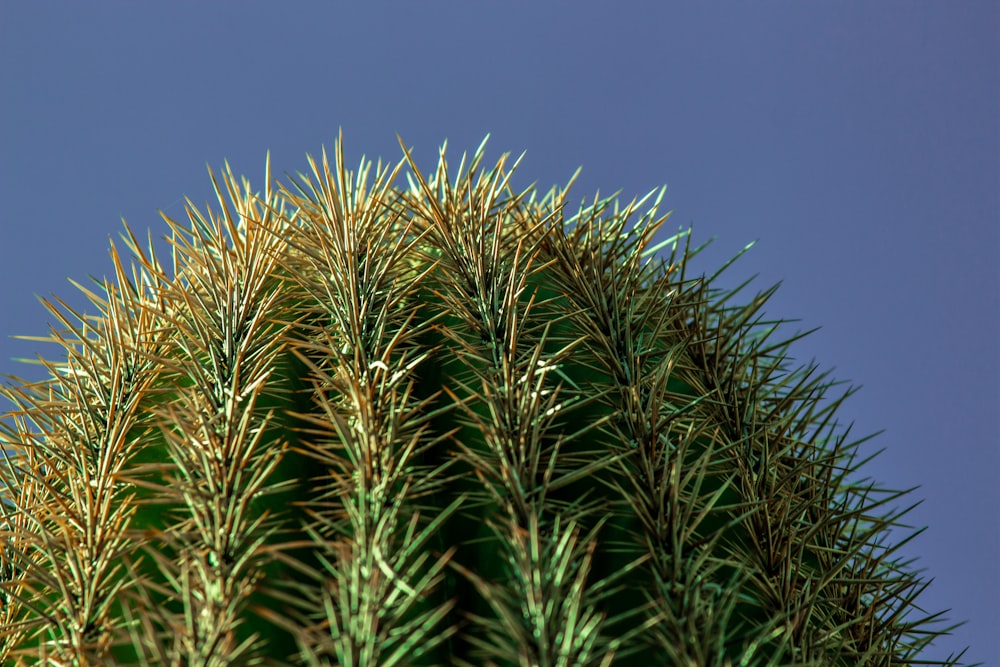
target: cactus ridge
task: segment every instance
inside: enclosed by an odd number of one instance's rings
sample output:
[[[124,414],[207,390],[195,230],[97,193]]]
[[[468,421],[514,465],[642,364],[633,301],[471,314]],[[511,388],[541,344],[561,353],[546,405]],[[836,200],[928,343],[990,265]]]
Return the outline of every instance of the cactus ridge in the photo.
[[[442,146],[434,174],[422,175],[408,150],[395,166],[363,160],[356,173],[346,169],[341,135],[333,157],[309,158],[310,172],[277,184],[267,167],[263,193],[227,169],[213,181],[218,208],[187,206],[187,224],[169,218],[171,268],[125,226],[124,253],[112,242],[113,277],[83,289],[93,313],[79,313],[59,299],[43,302],[61,326],[42,339],[60,346],[43,382],[12,378],[0,390],[12,406],[0,426],[4,460],[0,467],[0,662],[16,665],[501,665],[560,667],[650,664],[697,666],[935,664],[919,656],[941,630],[941,614],[925,614],[915,601],[927,584],[896,552],[920,530],[891,543],[908,509],[894,508],[905,495],[857,478],[865,463],[836,413],[851,392],[813,365],[795,366],[788,352],[798,337],[762,311],[774,287],[743,298],[748,283],[723,291],[712,276],[689,276],[690,228],[656,244],[663,189],[626,204],[597,196],[571,213],[566,188],[513,190],[508,155],[484,167],[485,143],[451,172]]]

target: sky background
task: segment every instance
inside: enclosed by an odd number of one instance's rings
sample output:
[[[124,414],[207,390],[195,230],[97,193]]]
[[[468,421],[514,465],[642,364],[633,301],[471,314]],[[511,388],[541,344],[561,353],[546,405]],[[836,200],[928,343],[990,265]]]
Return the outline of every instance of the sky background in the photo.
[[[834,376],[864,386],[840,412],[855,436],[886,430],[863,451],[887,448],[865,471],[890,489],[917,486],[910,523],[930,528],[903,550],[935,581],[920,599],[928,612],[950,609],[949,619],[969,622],[929,653],[938,659],[969,645],[966,659],[1000,666],[1000,519],[997,484],[1000,431],[1000,309],[1000,3],[971,1],[787,2],[278,3],[270,2],[0,2],[0,373],[38,374],[12,358],[51,353],[44,345],[10,339],[13,334],[44,334],[52,319],[35,298],[54,293],[81,307],[84,302],[66,280],[109,274],[108,239],[119,236],[122,216],[139,233],[167,231],[156,210],[182,218],[184,194],[200,205],[213,198],[205,164],[217,170],[225,160],[260,188],[268,149],[276,176],[307,169],[305,155],[331,146],[342,127],[351,165],[363,155],[398,160],[400,133],[421,165],[432,166],[444,138],[455,161],[491,133],[487,157],[527,152],[514,183],[562,184],[583,165],[570,201],[621,190],[627,200],[666,183],[672,229],[693,224],[695,242],[718,237],[693,266],[707,273],[753,240],[759,243],[730,270],[724,285],[758,274],[757,290],[782,281],[767,314],[802,320],[789,330],[823,327],[792,348],[797,359],[835,369]]]

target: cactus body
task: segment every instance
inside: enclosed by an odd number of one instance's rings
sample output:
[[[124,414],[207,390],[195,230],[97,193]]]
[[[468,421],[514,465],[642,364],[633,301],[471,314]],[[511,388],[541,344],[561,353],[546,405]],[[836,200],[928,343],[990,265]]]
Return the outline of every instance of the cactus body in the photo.
[[[924,584],[884,541],[903,513],[885,509],[902,495],[856,481],[855,443],[837,429],[830,381],[813,367],[792,368],[777,323],[761,315],[771,289],[735,306],[736,296],[684,271],[693,250],[683,232],[654,247],[651,239],[665,221],[652,206],[597,199],[570,215],[563,190],[513,192],[504,158],[490,170],[482,167],[483,147],[450,175],[443,148],[436,174],[426,179],[407,155],[396,167],[346,171],[340,142],[333,162],[310,160],[311,174],[256,194],[226,171],[216,212],[188,208],[189,225],[172,221],[172,271],[127,231],[131,268],[112,246],[116,276],[87,295],[97,312],[89,316],[50,304],[66,328],[52,333],[63,352],[44,383],[15,382],[2,390],[13,406],[3,427],[0,653],[5,664],[283,665],[883,665],[912,664],[936,633],[913,603]],[[409,188],[392,184],[407,163]]]

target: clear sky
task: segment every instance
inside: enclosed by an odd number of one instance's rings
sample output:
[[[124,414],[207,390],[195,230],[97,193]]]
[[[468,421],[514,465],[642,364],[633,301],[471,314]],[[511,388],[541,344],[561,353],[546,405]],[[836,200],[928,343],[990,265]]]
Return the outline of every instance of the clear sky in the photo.
[[[528,151],[517,178],[546,190],[584,166],[574,197],[619,191],[629,199],[664,184],[675,225],[694,225],[695,240],[718,239],[694,268],[707,272],[754,239],[759,244],[731,269],[730,282],[758,274],[757,288],[783,282],[767,313],[823,328],[793,348],[803,362],[814,358],[838,377],[865,386],[842,410],[857,436],[885,429],[866,450],[887,449],[866,470],[890,489],[918,486],[910,522],[929,529],[904,549],[935,581],[921,599],[929,612],[952,608],[949,618],[969,623],[936,647],[935,658],[970,644],[967,660],[1000,665],[1000,522],[997,485],[1000,424],[998,313],[1000,235],[1000,4],[970,0],[847,2],[418,2],[410,3],[94,2],[0,2],[0,373],[32,374],[11,359],[48,351],[42,345],[11,340],[9,334],[43,334],[51,319],[34,297],[54,293],[82,305],[66,279],[109,274],[108,237],[117,237],[123,215],[138,232],[165,233],[157,208],[181,218],[183,194],[200,204],[212,197],[205,164],[218,168],[225,159],[259,186],[268,149],[276,175],[306,169],[305,152],[316,153],[343,128],[349,157],[399,157],[398,132],[427,166],[446,137],[456,157],[492,132],[489,156]]]

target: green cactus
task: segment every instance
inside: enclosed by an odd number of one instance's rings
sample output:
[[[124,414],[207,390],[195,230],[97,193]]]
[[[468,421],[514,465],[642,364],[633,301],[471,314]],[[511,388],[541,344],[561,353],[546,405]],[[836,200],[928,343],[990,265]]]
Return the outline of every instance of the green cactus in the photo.
[[[1,391],[12,405],[0,430],[6,463],[0,467],[0,654],[4,664],[288,665],[912,665],[941,629],[914,602],[925,584],[885,539],[904,513],[890,508],[902,495],[854,478],[862,463],[834,416],[849,389],[830,399],[828,375],[789,362],[789,338],[761,312],[773,288],[739,303],[711,277],[686,275],[687,262],[696,253],[685,230],[654,247],[661,193],[626,205],[600,198],[569,214],[565,189],[513,191],[505,155],[491,170],[482,167],[483,145],[450,176],[444,150],[429,181],[406,154],[393,168],[364,161],[356,174],[346,169],[340,140],[333,163],[310,159],[311,173],[276,186],[268,170],[262,195],[225,169],[215,213],[188,206],[188,226],[171,220],[172,268],[126,228],[127,260],[111,245],[115,277],[85,291],[94,312],[80,315],[61,301],[45,304],[64,326],[47,338],[61,347],[44,383],[13,379]],[[408,188],[394,185],[408,164]]]

